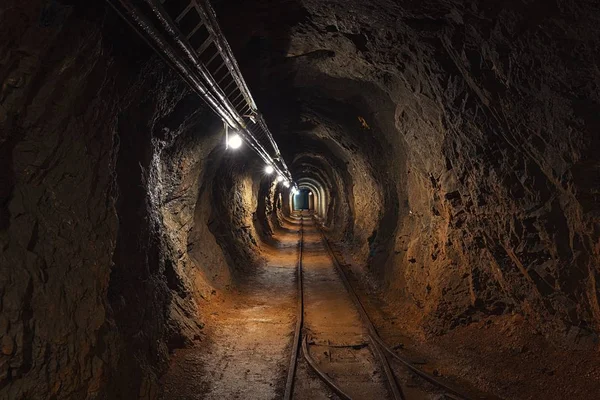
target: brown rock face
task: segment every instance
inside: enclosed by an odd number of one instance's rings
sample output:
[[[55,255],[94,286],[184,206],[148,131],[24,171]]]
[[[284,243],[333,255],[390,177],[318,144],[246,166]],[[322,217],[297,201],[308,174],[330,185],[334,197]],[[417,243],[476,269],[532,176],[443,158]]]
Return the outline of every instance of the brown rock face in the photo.
[[[220,127],[195,96],[137,41],[125,25],[100,4],[94,7],[32,1],[15,3],[0,12],[3,40],[1,46],[1,178],[0,333],[1,337],[0,398],[156,398],[156,377],[165,365],[169,349],[190,343],[201,334],[202,325],[196,302],[229,285],[231,274],[223,248],[242,248],[235,240],[245,244],[254,233],[227,237],[212,235],[212,223],[229,214],[226,226],[251,223],[257,191],[251,178],[230,169],[233,161],[214,149],[220,141]],[[243,218],[220,202],[221,191],[235,191],[241,184],[244,196],[233,200],[245,213]],[[213,177],[229,171],[232,180],[212,186]],[[248,259],[256,258],[251,249],[241,253]]]
[[[600,89],[600,6],[594,1],[364,1],[352,0],[242,1],[226,0],[214,3],[221,24],[253,92],[297,181],[320,196],[323,218],[333,238],[349,248],[359,276],[381,289],[391,308],[403,309],[403,329],[414,337],[429,338],[479,326],[484,318],[515,321],[565,349],[597,350],[600,327],[599,281],[600,277]],[[0,7],[0,399],[158,399],[158,378],[165,370],[171,349],[203,343],[204,305],[228,295],[262,261],[258,243],[268,240],[288,209],[287,194],[265,177],[259,159],[246,147],[234,154],[224,152],[220,122],[103,2],[13,0]]]
[[[593,48],[598,44],[598,6],[559,2],[548,6],[524,2],[473,2],[469,4],[435,1],[416,3],[376,1],[366,2],[299,2],[278,7],[277,2],[245,2],[237,20],[226,14],[231,1],[222,7],[223,22],[232,38],[257,89],[263,91],[269,119],[279,122],[276,131],[289,136],[288,156],[296,157],[298,174],[312,174],[308,164],[319,169],[329,184],[337,184],[336,228],[357,245],[359,258],[365,260],[397,299],[413,308],[426,332],[442,332],[482,315],[515,311],[525,313],[544,334],[575,344],[594,344],[600,321],[598,302],[598,199],[592,187],[598,183],[597,90],[598,74],[589,68],[598,61]],[[253,37],[235,35],[233,26],[253,26]],[[331,172],[316,161],[324,155],[335,171]]]

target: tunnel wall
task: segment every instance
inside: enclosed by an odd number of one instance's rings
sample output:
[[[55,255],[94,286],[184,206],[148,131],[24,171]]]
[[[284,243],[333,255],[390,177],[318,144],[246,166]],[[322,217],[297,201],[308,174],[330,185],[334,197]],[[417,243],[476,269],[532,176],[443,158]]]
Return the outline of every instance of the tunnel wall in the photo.
[[[214,188],[212,204],[216,205],[213,210],[209,224],[210,229],[229,259],[228,264],[233,267],[233,272],[238,279],[243,279],[260,260],[258,254],[258,249],[260,236],[257,231],[256,214],[261,176],[260,172],[254,172],[262,169],[262,165],[249,148],[244,148],[251,160],[244,162],[240,154],[231,153],[221,168],[213,184]]]
[[[102,35],[98,27],[89,25],[84,19],[72,18],[73,9],[60,6],[52,20],[42,20],[42,2],[25,2],[0,14],[0,42],[2,88],[0,112],[1,179],[0,270],[2,360],[0,371],[0,392],[4,398],[84,397],[98,393],[110,369],[114,367],[119,346],[114,326],[107,321],[110,310],[106,297],[118,225],[114,199],[115,139],[113,133],[114,117],[118,112],[127,70],[121,71],[103,54]]]
[[[248,74],[269,97],[265,114],[295,175],[320,181],[327,192],[326,225],[332,238],[349,245],[362,269],[373,274],[392,305],[404,311],[403,329],[421,335],[440,334],[490,315],[522,314],[536,331],[559,342],[585,349],[596,347],[600,320],[599,290],[598,141],[598,4],[553,1],[540,12],[540,2],[415,3],[304,1],[284,7],[295,12],[294,18],[269,21],[271,29],[259,30],[261,17],[252,1],[244,2],[244,20],[264,35],[276,34],[271,62]],[[261,260],[257,248],[283,220],[286,204],[279,201],[280,189],[263,181],[251,156],[240,152],[235,160],[222,153],[220,125],[193,95],[101,4],[29,1],[12,3],[0,13],[0,274],[1,396],[11,398],[157,398],[157,380],[172,350],[202,338],[202,302],[224,294]],[[280,21],[297,24],[277,30]],[[231,38],[247,31],[236,26]]]
[[[392,300],[407,310],[406,329],[425,334],[440,334],[487,316],[517,313],[524,315],[533,330],[568,346],[595,347],[600,326],[598,294],[598,199],[593,189],[598,181],[598,90],[597,57],[599,4],[567,1],[543,3],[526,1],[451,3],[434,1],[423,3],[358,2],[302,0],[284,8],[270,2],[271,12],[266,14],[257,2],[247,2],[234,24],[252,26],[255,38],[239,37],[223,23],[239,53],[253,56],[244,60],[268,104],[265,114],[276,130],[289,135],[281,146],[286,155],[302,152],[325,155],[339,173],[349,170],[335,160],[357,169],[338,182],[330,203],[336,217],[327,223],[337,231],[336,238],[359,245],[361,254]],[[244,52],[257,39],[269,46]],[[354,191],[365,173],[372,183]],[[363,207],[370,202],[379,203],[379,214]],[[311,138],[317,135],[329,148],[316,147]],[[371,197],[369,189],[380,193]]]
[[[598,202],[590,199],[588,188],[578,176],[581,169],[593,174],[599,140],[593,133],[596,122],[588,112],[597,106],[597,95],[580,86],[574,97],[560,89],[562,78],[574,82],[599,79],[597,74],[589,74],[585,66],[593,62],[592,48],[581,45],[585,29],[592,29],[594,11],[566,4],[542,16],[534,28],[525,4],[518,3],[486,7],[482,3],[465,10],[448,8],[443,18],[418,8],[404,10],[406,23],[403,28],[376,32],[367,28],[368,17],[350,29],[366,32],[369,43],[366,50],[377,70],[389,53],[386,43],[398,41],[405,43],[394,71],[377,84],[386,89],[395,105],[394,122],[398,133],[387,140],[405,149],[407,170],[406,189],[397,187],[400,200],[405,189],[408,208],[400,211],[392,260],[386,264],[393,271],[387,285],[415,304],[415,315],[428,332],[441,332],[485,314],[518,311],[527,315],[538,329],[551,337],[566,339],[571,345],[593,345],[598,327],[597,255],[594,249],[599,237],[593,228]],[[565,57],[573,46],[580,49],[575,58]],[[550,32],[551,42],[540,40],[541,31]],[[375,77],[375,71],[363,72],[371,68],[360,66],[354,69]],[[482,14],[494,20],[492,24],[480,22]],[[567,22],[570,18],[581,22],[574,28]],[[371,17],[385,18],[373,9]],[[421,17],[407,17],[413,12]]]
[[[164,372],[172,349],[199,344],[203,334],[203,303],[226,295],[239,273],[261,261],[257,251],[257,197],[260,181],[254,154],[247,149],[235,155],[226,155],[222,145],[222,126],[197,96],[191,94],[179,78],[158,60],[102,2],[95,4],[28,1],[0,10],[0,165],[0,359],[0,398],[38,398],[155,399],[159,396],[158,377]]]

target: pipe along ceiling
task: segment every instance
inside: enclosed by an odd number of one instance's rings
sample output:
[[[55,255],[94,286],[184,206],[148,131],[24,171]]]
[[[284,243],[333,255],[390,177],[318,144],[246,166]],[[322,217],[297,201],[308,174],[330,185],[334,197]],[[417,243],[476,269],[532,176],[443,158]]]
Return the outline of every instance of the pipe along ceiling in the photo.
[[[593,1],[533,1],[243,0],[118,0],[85,2],[29,0],[8,2],[0,14],[0,254],[0,399],[161,399],[280,398],[293,385],[292,395],[309,398],[333,395],[317,375],[304,373],[309,363],[300,349],[294,364],[291,349],[304,346],[315,365],[353,398],[394,398],[409,385],[404,397],[435,398],[452,394],[451,386],[468,398],[531,399],[597,399],[600,367],[600,195],[600,76],[597,69],[600,44],[600,3]],[[317,219],[293,211],[290,194],[296,189],[312,191]],[[305,313],[296,315],[300,298]]]

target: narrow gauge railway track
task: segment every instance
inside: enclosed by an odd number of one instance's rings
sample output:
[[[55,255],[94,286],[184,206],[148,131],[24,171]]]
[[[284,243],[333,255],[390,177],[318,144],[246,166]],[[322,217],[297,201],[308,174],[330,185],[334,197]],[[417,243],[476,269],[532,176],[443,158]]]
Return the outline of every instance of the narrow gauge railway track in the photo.
[[[467,396],[436,378],[421,370],[412,364],[410,360],[396,353],[382,340],[353,288],[323,231],[319,226],[317,221],[313,219],[313,225],[318,231],[327,254],[336,272],[353,304],[368,335],[369,342],[368,346],[377,360],[380,368],[384,372],[389,396],[395,400],[411,400],[411,397],[406,395],[398,383],[390,365],[390,359],[399,363],[408,370],[444,392],[449,398],[469,400]],[[305,216],[300,214],[300,234],[297,270],[298,299],[296,324],[284,396],[284,400],[291,400],[294,396],[294,387],[296,379],[296,373],[299,362],[300,346],[305,361],[315,373],[340,399],[354,399],[345,390],[320,367],[318,362],[312,357],[309,348],[309,335],[305,326],[305,304],[303,258],[304,254],[304,220]]]

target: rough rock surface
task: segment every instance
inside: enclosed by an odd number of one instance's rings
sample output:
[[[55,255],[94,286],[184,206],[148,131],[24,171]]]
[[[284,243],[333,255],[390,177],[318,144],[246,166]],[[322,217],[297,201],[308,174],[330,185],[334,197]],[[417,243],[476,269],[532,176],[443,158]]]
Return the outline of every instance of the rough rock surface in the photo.
[[[115,167],[114,136],[111,131],[111,121],[118,112],[118,69],[103,53],[103,39],[99,29],[74,16],[72,9],[58,5],[51,13],[39,3],[28,2],[3,8],[0,15],[1,36],[0,65],[2,84],[0,130],[2,193],[0,203],[2,219],[0,230],[0,294],[1,298],[0,331],[2,346],[0,373],[1,398],[93,397],[99,390],[116,362],[108,356],[117,352],[118,342],[107,320],[108,308],[106,297],[118,223],[114,205],[113,171]]]
[[[252,226],[258,190],[252,176],[239,177],[233,169],[231,181],[212,186],[215,174],[231,171],[232,160],[216,149],[221,142],[221,126],[196,96],[134,37],[126,26],[101,3],[93,6],[47,1],[12,2],[0,8],[0,80],[0,147],[2,168],[0,172],[0,345],[0,398],[20,399],[45,398],[157,398],[157,378],[164,370],[170,350],[201,339],[202,321],[197,304],[230,285],[232,273],[225,249],[243,248],[257,233],[243,233]],[[241,186],[246,191],[233,202],[245,210],[242,218],[223,196],[238,192]],[[216,234],[238,224],[240,230],[225,238]],[[224,217],[227,225],[212,229],[211,223]],[[243,254],[248,259],[257,259],[251,249]]]
[[[280,5],[275,2],[222,2],[222,20],[255,90],[260,93],[277,132],[289,135],[283,145],[290,155],[304,154],[325,176],[320,177],[324,184],[338,185],[335,223],[329,224],[360,247],[359,260],[368,257],[370,267],[388,288],[390,296],[412,308],[425,332],[439,333],[483,315],[517,311],[534,320],[536,328],[555,340],[575,346],[596,346],[600,319],[598,297],[598,155],[598,81],[597,60],[599,7],[595,3],[500,1],[359,2],[306,0]],[[251,36],[236,35],[232,27],[247,26]],[[320,167],[318,159],[324,156],[336,172]],[[297,163],[298,173],[315,174],[303,163]],[[237,12],[226,12],[235,3]]]
[[[540,334],[548,341],[531,349],[562,348],[549,353],[568,360],[571,351],[597,350],[600,327],[599,277],[600,253],[600,141],[599,92],[600,5],[596,1],[456,0],[400,1],[224,0],[214,3],[222,25],[251,88],[296,178],[316,189],[331,236],[347,247],[360,275],[381,290],[391,309],[402,310],[406,333],[425,340],[442,336],[451,345],[458,332],[483,332],[490,337],[518,329],[520,344]],[[203,343],[204,306],[241,283],[261,264],[260,241],[268,241],[290,206],[285,195],[266,178],[256,157],[246,148],[235,154],[224,153],[220,122],[103,2],[10,0],[0,6],[0,394],[0,398],[155,399],[159,394],[158,377],[164,372],[171,349]],[[512,375],[520,375],[519,355]]]

